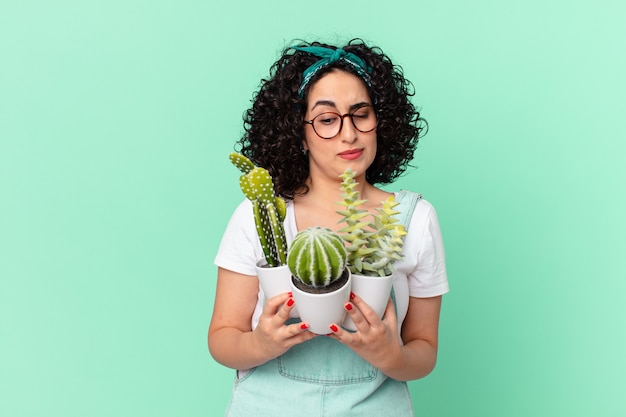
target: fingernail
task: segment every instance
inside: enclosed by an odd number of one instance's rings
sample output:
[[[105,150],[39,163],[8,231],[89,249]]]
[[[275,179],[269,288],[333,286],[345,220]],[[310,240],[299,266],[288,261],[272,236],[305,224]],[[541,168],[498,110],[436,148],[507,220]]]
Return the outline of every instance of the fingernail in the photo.
[[[334,324],[332,324],[329,326],[332,332],[336,332],[338,331],[338,327]]]
[[[350,294],[350,299],[354,299],[355,297],[355,295],[352,291]]]
[[[300,327],[303,330],[305,330],[309,328],[309,327],[306,323],[302,323]]]
[[[287,306],[289,307],[293,306],[295,302],[293,298],[290,298],[287,302]]]
[[[291,291],[289,292],[288,293],[289,298],[290,297],[294,296],[293,295]]]
[[[349,303],[344,304],[346,305],[344,306],[346,310],[351,311],[353,307],[351,303],[347,302]]]

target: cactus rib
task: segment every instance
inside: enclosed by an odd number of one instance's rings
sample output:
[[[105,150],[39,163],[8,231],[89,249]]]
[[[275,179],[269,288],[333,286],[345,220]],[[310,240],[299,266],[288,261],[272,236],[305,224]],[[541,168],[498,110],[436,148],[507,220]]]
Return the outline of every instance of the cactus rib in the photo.
[[[320,227],[311,227],[298,233],[292,242],[287,261],[291,273],[303,283],[313,287],[325,287],[340,278],[346,268],[347,254],[342,238],[329,229]]]

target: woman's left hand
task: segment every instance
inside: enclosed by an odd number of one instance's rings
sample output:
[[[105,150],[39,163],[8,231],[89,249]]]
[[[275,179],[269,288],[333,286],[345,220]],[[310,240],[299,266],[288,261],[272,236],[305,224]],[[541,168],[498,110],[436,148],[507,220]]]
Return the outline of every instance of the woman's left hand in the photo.
[[[399,360],[401,353],[401,347],[399,341],[397,319],[393,302],[389,300],[382,319],[356,294],[352,294],[350,302],[346,303],[345,309],[357,328],[357,332],[350,332],[341,328],[337,323],[330,326],[331,336],[352,349],[365,360],[377,368],[383,370]]]

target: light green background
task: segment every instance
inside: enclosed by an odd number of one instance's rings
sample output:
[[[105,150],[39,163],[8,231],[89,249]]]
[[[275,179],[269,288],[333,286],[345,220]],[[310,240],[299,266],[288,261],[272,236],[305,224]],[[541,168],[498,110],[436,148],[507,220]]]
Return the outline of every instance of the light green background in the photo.
[[[249,1],[25,1],[1,2],[0,17],[0,416],[219,416],[228,401],[233,372],[215,363],[206,350],[206,332],[212,308],[216,271],[212,261],[225,223],[242,196],[227,156],[242,131],[241,117],[260,81],[285,45],[295,38],[341,40],[358,35],[384,48],[415,84],[418,104],[431,127],[421,143],[412,170],[393,187],[420,191],[437,207],[445,239],[452,292],[444,298],[439,363],[432,376],[410,384],[418,416],[626,416],[626,330],[625,195],[626,11],[622,1],[359,1],[343,2]]]

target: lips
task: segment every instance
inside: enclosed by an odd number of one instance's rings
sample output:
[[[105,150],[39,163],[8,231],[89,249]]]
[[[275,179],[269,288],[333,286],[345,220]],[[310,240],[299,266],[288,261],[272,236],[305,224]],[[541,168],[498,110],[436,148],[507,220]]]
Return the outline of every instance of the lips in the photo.
[[[363,149],[352,149],[340,153],[338,154],[341,158],[351,160],[355,159],[361,156],[363,152]]]

